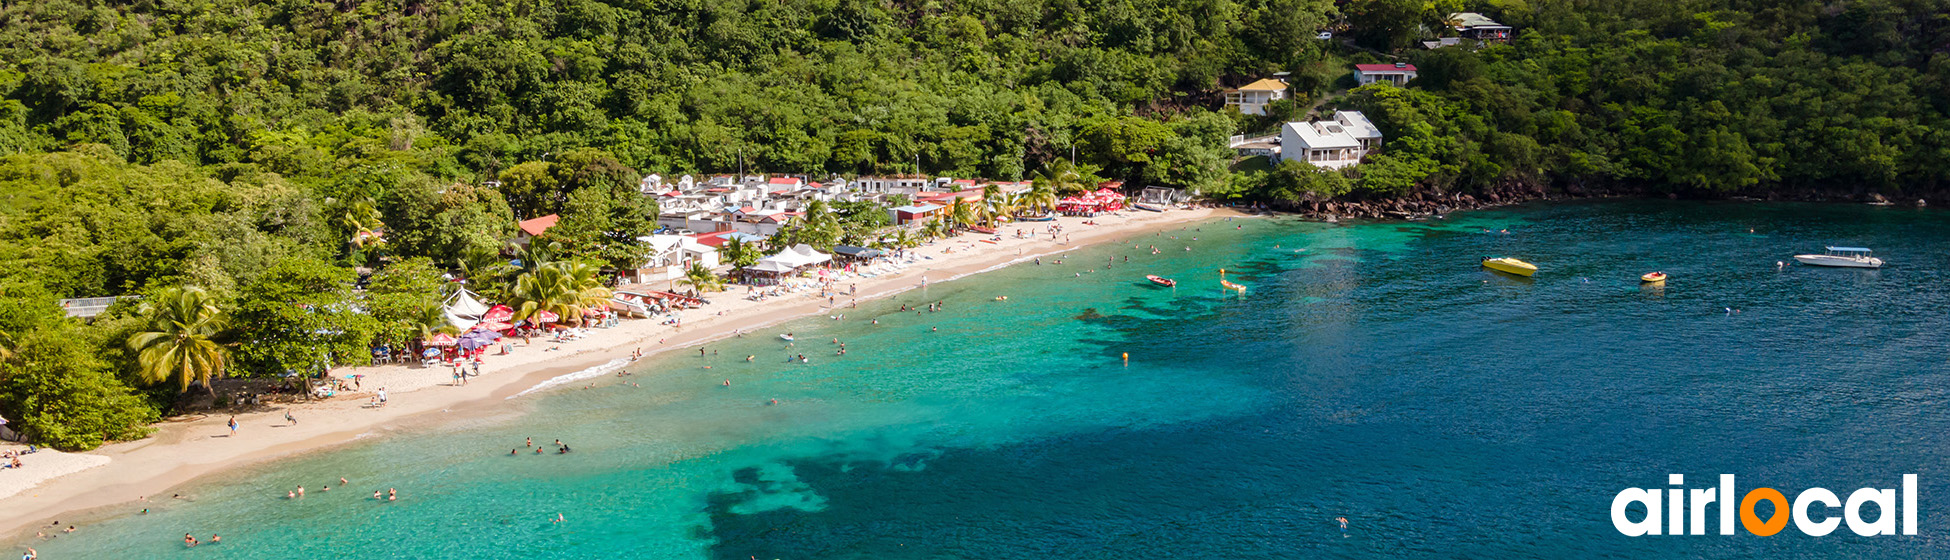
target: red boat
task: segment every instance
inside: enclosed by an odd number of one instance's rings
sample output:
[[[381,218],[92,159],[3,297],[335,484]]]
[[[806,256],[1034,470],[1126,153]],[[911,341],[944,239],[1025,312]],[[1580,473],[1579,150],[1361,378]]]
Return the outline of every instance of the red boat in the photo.
[[[1176,287],[1176,281],[1171,279],[1165,278],[1155,275],[1147,275],[1146,279],[1157,285],[1165,287]]]

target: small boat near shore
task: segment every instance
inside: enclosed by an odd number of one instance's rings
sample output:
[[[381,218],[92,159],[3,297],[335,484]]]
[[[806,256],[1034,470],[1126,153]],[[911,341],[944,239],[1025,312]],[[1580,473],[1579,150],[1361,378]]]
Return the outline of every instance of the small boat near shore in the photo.
[[[1667,274],[1663,272],[1650,272],[1641,276],[1642,283],[1649,284],[1663,284],[1668,278]]]
[[[1044,215],[1040,216],[1017,216],[1013,219],[1018,222],[1048,222],[1053,221],[1057,218],[1053,215]]]
[[[1168,278],[1164,278],[1156,275],[1146,275],[1145,278],[1154,284],[1164,287],[1176,287],[1176,281]]]
[[[780,339],[790,342],[795,340],[794,336],[789,333],[785,334],[778,335]]]
[[[1226,271],[1224,269],[1220,269],[1220,284],[1226,289],[1242,293],[1246,290],[1246,286],[1225,280]]]
[[[1134,203],[1132,206],[1137,209],[1145,211],[1162,213],[1167,210],[1164,207],[1147,203]]]
[[[1871,249],[1858,247],[1841,247],[1831,246],[1825,248],[1828,253],[1819,255],[1813,254],[1795,255],[1794,259],[1803,264],[1814,266],[1856,268],[1879,268],[1885,263],[1881,259],[1871,256]]]
[[[1521,260],[1507,257],[1491,258],[1486,257],[1481,261],[1482,267],[1501,272],[1526,277],[1533,276],[1538,270],[1536,266]]]

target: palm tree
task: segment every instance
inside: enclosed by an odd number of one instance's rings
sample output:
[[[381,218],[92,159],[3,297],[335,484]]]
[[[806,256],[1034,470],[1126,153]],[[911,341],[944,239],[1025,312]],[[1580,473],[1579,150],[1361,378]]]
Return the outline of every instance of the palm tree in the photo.
[[[399,320],[404,326],[418,341],[433,337],[436,333],[456,334],[460,331],[446,321],[445,308],[438,301],[427,301],[410,315]]]
[[[1031,189],[1023,196],[1022,206],[1046,212],[1054,207],[1058,199],[1056,186],[1054,180],[1040,174],[1031,182]]]
[[[953,226],[965,226],[974,224],[976,220],[976,213],[974,205],[967,203],[964,199],[957,197],[951,203],[947,213],[950,220]]]
[[[727,263],[736,268],[741,269],[755,264],[760,256],[760,248],[755,244],[745,242],[735,238],[730,238],[720,247],[721,253],[725,256]]]
[[[923,238],[930,240],[941,237],[943,235],[945,228],[943,219],[937,216],[925,223],[921,230],[921,234]]]
[[[678,284],[685,285],[700,293],[718,291],[722,290],[722,282],[715,274],[700,263],[693,263],[685,273],[685,277],[677,280]]]
[[[999,216],[998,211],[1008,202],[997,186],[991,184],[985,184],[982,188],[982,203],[975,210],[984,226],[992,228],[995,226],[995,219]]]
[[[1044,170],[1038,172],[1032,179],[1032,186],[1036,183],[1045,183],[1054,194],[1071,194],[1084,191],[1088,188],[1084,177],[1075,165],[1066,160],[1057,159],[1047,164]]]
[[[125,344],[136,353],[140,376],[148,382],[161,382],[174,378],[179,382],[179,391],[186,391],[192,381],[202,383],[210,394],[215,395],[210,379],[221,374],[227,362],[226,352],[214,339],[223,328],[226,318],[213,297],[203,289],[195,287],[178,287],[160,291],[142,304],[141,311],[148,318],[147,330],[133,334]]]
[[[595,265],[580,260],[549,262],[521,275],[509,291],[508,303],[515,311],[513,319],[527,319],[542,311],[556,314],[564,321],[580,326],[584,309],[605,304],[612,293],[598,277],[601,270]]]
[[[1024,197],[1019,195],[1003,193],[991,198],[985,199],[986,213],[989,220],[989,227],[995,227],[994,221],[996,218],[1013,215],[1021,206],[1021,202]]]

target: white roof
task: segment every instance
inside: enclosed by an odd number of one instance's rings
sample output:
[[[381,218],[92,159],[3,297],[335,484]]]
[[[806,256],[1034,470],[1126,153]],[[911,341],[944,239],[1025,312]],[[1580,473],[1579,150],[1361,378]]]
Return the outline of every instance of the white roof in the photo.
[[[1383,136],[1365,115],[1358,111],[1338,111],[1336,115],[1337,120],[1342,124],[1350,136],[1359,139],[1378,139]]]
[[[690,238],[686,236],[667,234],[654,234],[654,235],[638,237],[636,240],[645,244],[649,247],[653,255],[666,253],[677,247]]]
[[[805,244],[799,244],[760,260],[759,264],[772,263],[776,266],[782,266],[791,269],[827,262],[831,260],[830,255],[821,253]],[[772,270],[769,268],[762,268],[759,270]]]
[[[1300,143],[1300,147],[1312,149],[1337,148],[1351,148],[1360,146],[1359,141],[1347,131],[1344,126],[1336,122],[1290,122],[1285,124],[1285,129],[1293,134]],[[1292,149],[1292,145],[1287,145],[1283,148]]]

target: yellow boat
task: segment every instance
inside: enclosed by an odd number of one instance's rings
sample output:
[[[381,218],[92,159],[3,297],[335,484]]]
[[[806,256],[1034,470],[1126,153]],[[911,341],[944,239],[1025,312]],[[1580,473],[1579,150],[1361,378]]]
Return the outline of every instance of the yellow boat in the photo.
[[[1514,258],[1502,257],[1500,258],[1486,258],[1482,260],[1482,266],[1497,271],[1527,277],[1533,276],[1537,272],[1537,267],[1529,263]]]
[[[1651,272],[1641,276],[1642,283],[1653,284],[1663,284],[1668,278],[1667,274],[1662,272]]]

